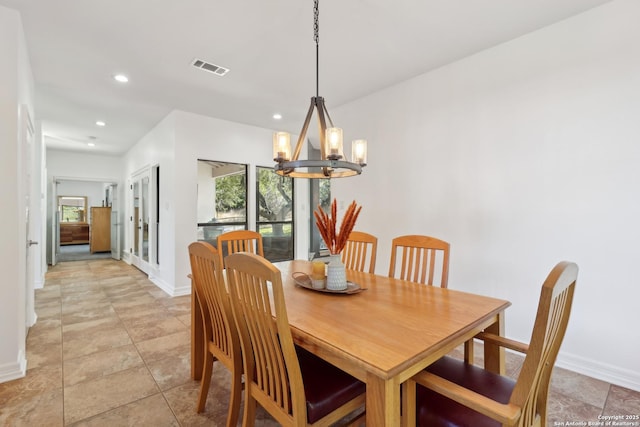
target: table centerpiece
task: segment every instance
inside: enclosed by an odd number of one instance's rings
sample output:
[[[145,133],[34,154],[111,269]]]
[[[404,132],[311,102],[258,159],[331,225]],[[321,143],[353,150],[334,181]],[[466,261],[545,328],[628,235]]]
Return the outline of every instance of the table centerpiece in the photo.
[[[337,228],[337,202],[334,197],[330,210],[330,214],[326,213],[319,205],[314,214],[318,229],[330,253],[330,261],[327,267],[327,275],[326,288],[332,290],[343,290],[347,289],[347,284],[345,267],[341,259],[341,254],[353,229],[362,207],[357,205],[353,200],[347,209],[342,220],[339,230]]]

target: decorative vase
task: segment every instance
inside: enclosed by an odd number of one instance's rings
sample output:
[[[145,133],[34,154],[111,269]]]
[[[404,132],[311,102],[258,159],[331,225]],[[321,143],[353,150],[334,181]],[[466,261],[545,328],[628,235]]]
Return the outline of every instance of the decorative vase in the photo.
[[[330,257],[330,261],[327,266],[327,275],[326,288],[329,290],[333,290],[337,291],[346,290],[347,288],[346,271],[345,266],[341,260],[341,254],[331,254]]]

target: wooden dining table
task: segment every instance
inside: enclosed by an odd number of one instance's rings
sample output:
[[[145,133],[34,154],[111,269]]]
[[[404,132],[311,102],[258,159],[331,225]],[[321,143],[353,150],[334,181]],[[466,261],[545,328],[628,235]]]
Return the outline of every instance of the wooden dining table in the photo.
[[[361,292],[350,294],[335,294],[306,289],[295,284],[294,273],[311,273],[312,265],[309,261],[294,260],[274,264],[281,270],[289,323],[295,343],[347,372],[366,383],[366,426],[399,426],[401,422],[401,386],[406,380],[455,348],[467,342],[482,330],[503,335],[505,309],[511,305],[508,301],[455,290],[425,285],[368,273],[347,270],[347,280],[362,287]],[[201,376],[204,347],[201,316],[196,294],[192,291],[192,377],[198,380]],[[504,374],[504,350],[497,346],[484,345],[485,368]]]

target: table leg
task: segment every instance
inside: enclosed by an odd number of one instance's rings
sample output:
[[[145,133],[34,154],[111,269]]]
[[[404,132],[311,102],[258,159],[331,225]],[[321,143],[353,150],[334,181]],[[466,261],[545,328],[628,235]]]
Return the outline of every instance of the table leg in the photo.
[[[192,282],[191,299],[191,378],[195,380],[200,380],[202,376],[202,372],[204,361],[204,342],[203,337],[204,333],[203,328],[203,319],[199,299]]]
[[[413,380],[409,380],[402,384],[402,415],[401,413],[403,427],[416,427],[416,384]]]
[[[369,373],[367,374],[366,397],[366,426],[400,426],[400,386],[392,380],[384,380]]]
[[[475,355],[474,348],[474,339],[472,338],[464,343],[464,359],[465,363],[472,365],[474,364],[474,359]]]
[[[501,375],[505,375],[505,349],[498,345],[486,342],[484,344],[484,359],[485,369]],[[497,316],[497,319],[495,323],[484,330],[487,332],[500,336],[504,336],[504,313],[500,312]]]

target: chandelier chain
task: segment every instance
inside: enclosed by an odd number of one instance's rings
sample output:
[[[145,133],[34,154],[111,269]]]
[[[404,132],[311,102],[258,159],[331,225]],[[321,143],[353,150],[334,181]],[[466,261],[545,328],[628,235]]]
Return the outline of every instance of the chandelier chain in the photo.
[[[314,10],[313,8],[314,16],[314,27],[313,25],[314,33],[314,40],[317,46],[318,43],[319,45],[319,10],[318,5],[319,1],[318,0],[314,0]]]
[[[320,0],[314,0],[314,27],[313,25],[314,33],[314,39],[316,46],[316,97],[319,97],[319,9],[318,5]]]

